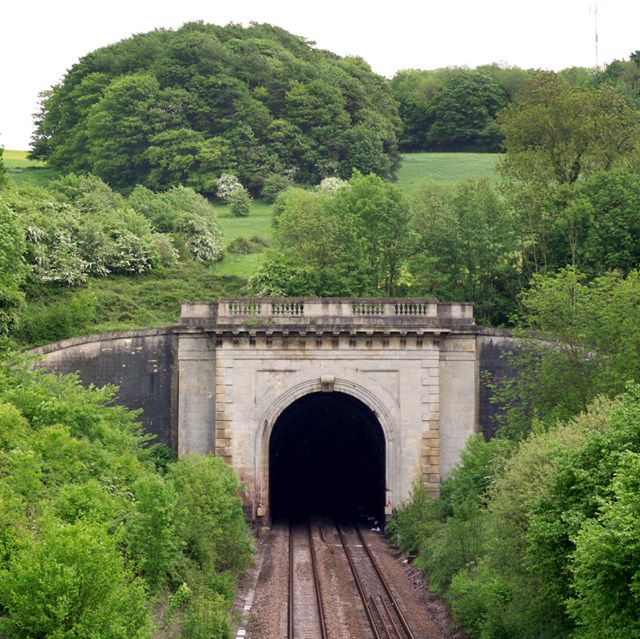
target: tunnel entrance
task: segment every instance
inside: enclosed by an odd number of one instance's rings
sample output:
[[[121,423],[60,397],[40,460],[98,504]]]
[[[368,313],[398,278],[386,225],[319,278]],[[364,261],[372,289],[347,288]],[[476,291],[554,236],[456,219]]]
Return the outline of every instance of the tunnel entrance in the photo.
[[[383,431],[374,413],[359,400],[344,393],[334,392],[317,392],[305,396],[292,403],[279,417],[271,434],[269,448],[270,492],[271,516],[274,521],[282,517],[317,514],[329,516],[354,516],[375,518],[379,522],[384,521],[385,487],[385,440]]]

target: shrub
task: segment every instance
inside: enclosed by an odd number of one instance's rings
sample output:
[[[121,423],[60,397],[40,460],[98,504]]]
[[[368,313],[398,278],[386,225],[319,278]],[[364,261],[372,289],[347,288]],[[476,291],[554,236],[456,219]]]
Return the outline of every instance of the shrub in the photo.
[[[249,565],[252,549],[252,543],[245,520],[240,497],[241,485],[230,467],[221,458],[188,456],[181,458],[169,468],[168,476],[173,482],[178,492],[176,508],[176,526],[181,533],[187,557],[205,570],[230,571],[234,574],[241,574]]]
[[[132,577],[116,549],[114,540],[99,526],[82,522],[70,525],[53,520],[41,521],[37,532],[24,538],[4,569],[0,573],[0,588],[1,608],[8,612],[4,631],[9,639],[27,637],[55,637],[61,639],[98,636],[104,639],[144,639],[150,637],[152,629],[145,599],[145,592],[140,580]]]
[[[175,526],[174,518],[175,508],[178,496],[172,484],[164,480],[159,475],[143,475],[132,486],[135,502],[135,507],[126,526],[127,530],[126,541],[128,551],[137,563],[138,569],[144,576],[152,592],[157,592],[177,562],[176,556],[182,550],[178,532]]]
[[[281,174],[270,174],[264,181],[261,191],[261,196],[267,203],[272,204],[274,203],[279,193],[294,185],[294,181],[289,176]]]
[[[235,175],[226,173],[224,173],[217,179],[216,186],[216,193],[218,198],[224,202],[229,202],[233,193],[237,190],[243,188],[241,183]]]
[[[76,335],[88,332],[93,328],[96,315],[96,298],[89,290],[81,289],[70,292],[62,292],[58,294],[57,298],[49,299],[46,304],[30,304],[26,306],[20,315],[19,327],[14,331],[14,336],[20,343],[35,345],[50,343]]]
[[[409,501],[398,507],[387,527],[387,535],[406,553],[417,553],[438,525],[435,501],[433,496],[422,482],[416,482],[413,487]]]
[[[0,198],[0,335],[6,334],[16,324],[17,314],[24,301],[24,296],[20,288],[26,278],[27,270],[24,258],[25,249],[24,232],[13,210]]]
[[[248,191],[242,187],[241,187],[234,190],[229,197],[229,202],[231,209],[231,213],[236,217],[246,217],[249,215],[252,202],[252,198]]]

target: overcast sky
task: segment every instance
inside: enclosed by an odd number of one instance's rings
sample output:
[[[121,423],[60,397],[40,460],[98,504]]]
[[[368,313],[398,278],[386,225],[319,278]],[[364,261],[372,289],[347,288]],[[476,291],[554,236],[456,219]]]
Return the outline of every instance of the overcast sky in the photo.
[[[358,55],[365,59],[375,72],[390,77],[403,68],[431,69],[448,66],[475,66],[494,62],[529,68],[560,69],[572,66],[596,67],[596,5],[597,9],[598,61],[601,66],[615,59],[627,59],[630,53],[640,49],[640,2],[636,0],[575,0],[397,0],[380,3],[370,0],[295,0],[114,0],[99,2],[88,0],[5,0],[0,15],[0,43],[3,53],[0,107],[0,145],[8,149],[28,149],[39,93],[57,83],[77,60],[94,49],[155,28],[177,28],[187,21],[200,20],[213,24],[267,22],[316,42],[318,47],[343,55]]]

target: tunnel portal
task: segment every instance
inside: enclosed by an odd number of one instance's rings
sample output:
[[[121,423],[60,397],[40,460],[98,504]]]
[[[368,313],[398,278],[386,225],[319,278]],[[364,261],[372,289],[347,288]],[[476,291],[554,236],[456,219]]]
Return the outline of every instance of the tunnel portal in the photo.
[[[379,522],[383,522],[385,499],[385,441],[383,431],[374,413],[359,400],[341,392],[316,392],[298,399],[283,412],[276,423],[270,438],[269,454],[271,515],[273,520],[289,516],[317,514],[329,516],[356,516],[373,518]]]

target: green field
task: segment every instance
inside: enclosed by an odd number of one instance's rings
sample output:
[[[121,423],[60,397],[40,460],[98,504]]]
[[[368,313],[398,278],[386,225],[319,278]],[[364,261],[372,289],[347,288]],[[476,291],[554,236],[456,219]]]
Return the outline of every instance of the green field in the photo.
[[[499,154],[485,153],[413,153],[402,155],[402,164],[398,172],[397,185],[404,189],[409,190],[422,179],[429,178],[438,182],[452,182],[469,177],[476,179],[487,177],[494,185],[499,179],[495,169]],[[27,159],[27,151],[4,150],[3,160],[7,170],[20,172],[10,172],[9,176],[17,184],[33,182],[43,185],[58,174],[54,170],[47,168],[44,163]],[[270,231],[270,224],[268,220],[267,205],[255,202],[249,218],[242,219],[232,218],[230,212],[223,207],[219,208],[221,219],[228,218],[234,222],[224,223],[226,235],[229,239],[240,236],[247,237],[253,234],[264,234],[268,238]]]
[[[25,184],[29,183],[44,186],[59,173],[47,167],[45,163],[39,161],[29,160],[27,156],[28,151],[4,150],[2,158],[4,164],[8,171],[9,178],[17,185]]]
[[[249,217],[236,217],[231,214],[230,207],[225,205],[216,205],[217,216],[223,231],[225,240],[224,244],[226,249],[234,239],[241,238],[250,241],[254,238],[258,238],[264,243],[263,248],[271,243],[273,227],[273,212],[271,206],[259,200],[253,202]],[[225,256],[223,261],[214,265],[211,270],[217,275],[231,275],[248,278],[255,272],[262,258],[263,251],[246,254],[231,253],[225,250]]]
[[[402,155],[403,161],[398,174],[397,185],[406,190],[410,190],[419,182],[425,178],[429,178],[437,182],[453,182],[470,177],[474,179],[487,178],[495,185],[499,179],[495,169],[499,154],[485,153],[414,153]]]

